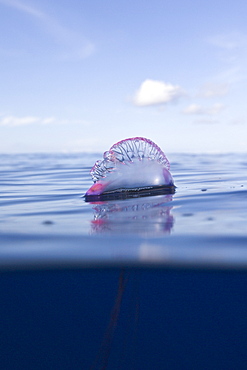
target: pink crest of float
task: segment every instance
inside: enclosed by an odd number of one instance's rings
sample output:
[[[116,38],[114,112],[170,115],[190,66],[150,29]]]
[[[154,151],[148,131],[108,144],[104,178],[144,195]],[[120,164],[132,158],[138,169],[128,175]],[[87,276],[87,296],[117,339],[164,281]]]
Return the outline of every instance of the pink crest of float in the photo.
[[[132,162],[136,160],[141,160],[145,158],[156,161],[162,165],[168,170],[170,169],[170,164],[167,158],[164,153],[160,148],[160,147],[150,140],[142,137],[135,137],[133,138],[125,139],[116,143],[110,149],[110,150],[104,153],[104,159],[101,161],[97,161],[90,171],[90,173],[94,182],[107,175],[107,173],[114,171],[116,167],[116,162],[123,162],[127,161]]]

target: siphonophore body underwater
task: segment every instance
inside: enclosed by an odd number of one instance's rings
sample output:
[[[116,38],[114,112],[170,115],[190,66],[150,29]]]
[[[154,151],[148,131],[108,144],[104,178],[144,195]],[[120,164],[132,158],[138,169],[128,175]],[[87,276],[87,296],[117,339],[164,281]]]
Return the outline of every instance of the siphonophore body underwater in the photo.
[[[121,198],[136,197],[159,194],[169,193],[173,193],[175,189],[173,179],[169,171],[170,167],[169,161],[161,149],[155,143],[148,139],[140,137],[136,137],[123,140],[113,145],[110,150],[104,153],[102,161],[97,161],[90,172],[94,183],[85,194],[85,200],[89,201]]]

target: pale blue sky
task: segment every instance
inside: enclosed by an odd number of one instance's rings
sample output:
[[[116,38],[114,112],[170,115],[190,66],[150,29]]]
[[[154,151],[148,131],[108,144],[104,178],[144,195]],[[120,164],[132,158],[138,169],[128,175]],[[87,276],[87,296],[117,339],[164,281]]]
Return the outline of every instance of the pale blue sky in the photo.
[[[12,153],[23,152],[39,152],[104,151],[117,141],[128,137],[143,136],[155,141],[166,152],[246,152],[247,130],[246,96],[247,74],[247,1],[233,0],[223,1],[215,0],[201,1],[177,0],[127,1],[93,0],[88,1],[70,0],[51,1],[43,0],[0,0],[0,152]]]

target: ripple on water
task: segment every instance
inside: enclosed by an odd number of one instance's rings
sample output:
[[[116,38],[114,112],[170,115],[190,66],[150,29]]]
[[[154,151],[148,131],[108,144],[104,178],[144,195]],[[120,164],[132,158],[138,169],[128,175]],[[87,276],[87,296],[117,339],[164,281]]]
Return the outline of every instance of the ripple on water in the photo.
[[[141,198],[90,203],[84,203],[83,195],[92,183],[89,172],[99,154],[54,154],[0,155],[1,184],[0,221],[1,252],[7,253],[7,241],[11,241],[12,248],[17,247],[21,252],[21,246],[27,250],[32,244],[32,252],[37,251],[42,254],[42,249],[46,245],[59,252],[59,245],[70,246],[71,250],[79,248],[82,260],[88,257],[112,260],[114,255],[118,263],[123,256],[134,259],[136,263],[141,263],[143,254],[143,245],[147,245],[147,254],[157,262],[158,256],[165,264],[164,253],[173,253],[170,247],[176,248],[177,258],[188,258],[192,242],[197,241],[197,248],[207,245],[207,248],[214,246],[223,250],[230,247],[226,240],[231,240],[233,245],[243,247],[243,240],[247,241],[247,188],[246,161],[244,155],[170,155],[171,163],[171,170],[177,189],[174,195]],[[105,256],[102,247],[108,248],[109,255]],[[64,247],[64,254],[70,252]],[[214,254],[210,248],[211,257]]]

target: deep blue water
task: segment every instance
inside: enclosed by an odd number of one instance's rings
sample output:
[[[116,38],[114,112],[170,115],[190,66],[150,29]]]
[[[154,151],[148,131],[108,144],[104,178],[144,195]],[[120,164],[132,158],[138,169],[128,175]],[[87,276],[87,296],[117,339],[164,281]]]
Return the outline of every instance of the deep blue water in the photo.
[[[0,155],[1,196],[0,203],[0,297],[0,369],[221,369],[245,369],[247,361],[247,197],[247,155],[170,155],[171,169],[177,189],[176,194],[96,203],[85,203],[83,195],[92,183],[89,174],[90,168],[101,155],[78,154]]]

